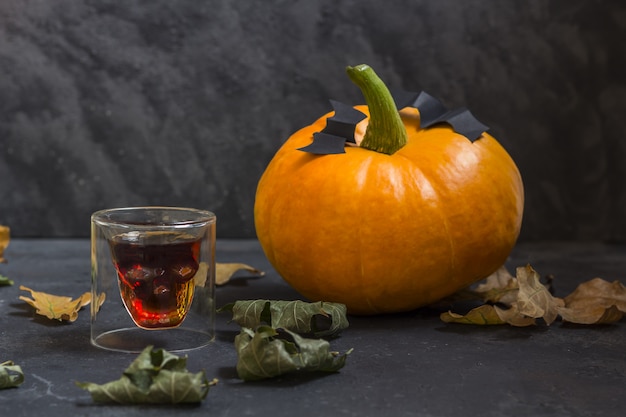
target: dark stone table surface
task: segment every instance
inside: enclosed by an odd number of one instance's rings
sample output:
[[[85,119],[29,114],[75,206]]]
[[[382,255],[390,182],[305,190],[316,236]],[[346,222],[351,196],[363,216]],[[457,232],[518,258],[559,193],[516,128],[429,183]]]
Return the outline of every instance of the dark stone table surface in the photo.
[[[464,416],[623,416],[626,412],[626,320],[606,326],[574,326],[561,323],[523,328],[503,326],[479,327],[444,324],[435,309],[422,309],[408,313],[373,317],[350,317],[350,327],[330,345],[341,352],[354,347],[345,367],[338,373],[323,376],[295,374],[255,383],[239,381],[235,372],[236,354],[232,341],[239,328],[228,322],[228,316],[218,315],[216,340],[211,346],[187,353],[189,371],[206,370],[207,376],[221,381],[198,406],[96,406],[87,392],[75,386],[77,380],[103,383],[118,378],[135,355],[105,351],[89,345],[89,312],[83,309],[74,323],[64,324],[37,318],[30,307],[20,300],[19,284],[52,293],[76,296],[90,289],[90,247],[87,239],[14,239],[5,253],[9,263],[0,267],[0,273],[16,281],[12,287],[0,287],[0,362],[11,359],[23,368],[26,380],[19,388],[0,390],[0,416],[169,416],[173,415],[206,416]],[[623,282],[626,271],[626,246],[595,243],[548,243],[519,243],[507,264],[511,269],[529,263],[542,275],[553,274],[557,296],[564,296],[582,282],[597,276]],[[264,278],[250,278],[242,273],[229,284],[217,289],[218,306],[231,301],[254,298],[295,299],[299,297],[271,268],[255,240],[220,240],[217,247],[217,262],[245,262],[268,272]]]

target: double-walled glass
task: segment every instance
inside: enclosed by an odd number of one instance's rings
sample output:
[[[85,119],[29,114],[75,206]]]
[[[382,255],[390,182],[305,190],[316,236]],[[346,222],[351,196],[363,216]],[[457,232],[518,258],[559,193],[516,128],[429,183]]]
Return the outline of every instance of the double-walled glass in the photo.
[[[170,207],[132,207],[103,210],[94,213],[91,218],[91,255],[92,275],[91,344],[105,349],[129,352],[139,352],[149,345],[171,351],[180,351],[207,346],[214,338],[215,300],[215,238],[216,216],[211,212],[193,209]]]

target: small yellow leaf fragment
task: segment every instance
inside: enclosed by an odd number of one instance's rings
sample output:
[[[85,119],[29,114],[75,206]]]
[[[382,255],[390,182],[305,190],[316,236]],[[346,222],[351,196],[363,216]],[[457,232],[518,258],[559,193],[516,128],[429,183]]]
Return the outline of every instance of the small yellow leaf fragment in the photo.
[[[253,267],[243,263],[216,263],[216,285],[222,285],[228,282],[237,271],[244,270],[258,276],[264,276],[265,273]]]
[[[500,318],[492,305],[485,304],[470,310],[467,314],[463,315],[451,312],[452,311],[445,312],[440,315],[441,320],[447,323],[472,324],[473,325],[497,325],[504,324],[507,322]]]
[[[104,293],[99,294],[96,305],[96,311],[98,311],[105,301],[106,299],[106,293],[102,292]],[[87,305],[86,303],[85,305]]]
[[[8,247],[10,240],[10,228],[6,226],[0,225],[0,263],[5,263],[7,262],[5,258],[4,257],[4,252],[7,247]]]
[[[199,265],[198,269],[196,273],[193,278],[194,282],[195,287],[205,287],[206,285],[208,275],[209,271],[209,267],[208,263],[204,262],[200,262]]]
[[[565,322],[580,324],[599,324],[616,322],[621,320],[626,310],[626,287],[618,281],[610,282],[600,278],[595,278],[579,285],[574,292],[564,298],[565,305],[559,309],[559,313]]]
[[[72,322],[77,319],[79,310],[91,302],[91,293],[86,293],[76,299],[72,299],[71,297],[54,295],[42,292],[35,291],[25,286],[20,286],[20,290],[26,291],[30,292],[31,298],[24,296],[20,296],[19,299],[23,300],[36,309],[36,313],[52,320],[67,321]]]

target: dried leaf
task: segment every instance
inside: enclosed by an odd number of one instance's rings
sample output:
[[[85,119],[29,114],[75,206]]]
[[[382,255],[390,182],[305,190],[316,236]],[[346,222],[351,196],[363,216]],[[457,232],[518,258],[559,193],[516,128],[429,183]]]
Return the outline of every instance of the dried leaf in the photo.
[[[621,320],[626,310],[626,287],[617,281],[609,282],[600,278],[595,278],[579,285],[574,292],[573,292],[564,299],[565,306],[559,309],[559,313],[564,321],[580,324],[592,324],[611,323]]]
[[[0,286],[10,286],[14,284],[14,282],[7,277],[0,275]]]
[[[216,263],[216,285],[222,285],[230,281],[234,274],[241,270],[244,270],[253,274],[260,276],[264,276],[266,274],[264,272],[246,264],[242,263]]]
[[[5,258],[4,257],[4,252],[7,247],[8,247],[10,240],[10,228],[6,226],[0,225],[0,263],[5,263],[7,262]]]
[[[349,326],[345,304],[325,302],[308,303],[300,300],[292,301],[257,300],[243,300],[224,306],[218,311],[231,311],[233,315],[233,320],[242,327],[255,328],[263,323],[275,328],[283,328],[301,334],[311,334],[317,337],[335,336]]]
[[[485,301],[494,303],[498,302],[508,304],[515,302],[517,299],[517,294],[519,286],[516,278],[512,276],[506,267],[503,266],[486,278],[484,282],[478,285],[474,291],[479,297]]]
[[[563,300],[553,297],[545,286],[541,283],[539,274],[529,266],[517,268],[515,278],[503,267],[490,276],[474,290],[474,293],[480,295],[484,301],[498,303],[499,305],[485,305],[472,310],[466,316],[450,312],[441,315],[442,321],[449,322],[480,325],[501,324],[505,323],[519,327],[529,326],[536,324],[536,318],[543,318],[548,325],[556,319],[559,307],[563,305]]]
[[[264,379],[298,371],[311,371],[336,372],[343,367],[351,350],[343,354],[330,351],[330,345],[328,341],[321,339],[307,339],[287,330],[278,330],[268,326],[259,326],[256,331],[244,327],[235,339],[235,346],[237,350],[238,360],[236,368],[239,378],[247,381]]]
[[[535,318],[542,318],[548,326],[557,319],[559,308],[563,307],[564,303],[562,299],[552,296],[549,291],[540,281],[540,276],[529,264],[525,267],[518,267],[516,271],[516,275],[519,287],[519,291],[516,303],[520,313],[525,316]]]
[[[611,323],[621,320],[626,312],[626,287],[617,281],[610,283],[600,278],[596,278],[581,284],[575,291],[564,299],[552,296],[549,289],[550,283],[544,285],[540,281],[540,276],[531,266],[527,265],[516,269],[516,277],[512,277],[504,267],[501,268],[470,292],[487,302],[498,303],[492,307],[500,320],[514,326],[527,326],[536,324],[536,318],[543,318],[546,324],[550,326],[560,315],[563,321],[579,324],[590,324]],[[446,322],[472,324],[495,324],[498,320],[492,319],[490,307],[482,306],[463,315],[450,312],[441,314],[441,319]]]
[[[29,291],[31,295],[32,299],[25,296],[20,296],[19,299],[23,300],[36,309],[36,313],[51,319],[73,322],[77,319],[79,310],[91,302],[91,293],[85,293],[80,297],[74,300],[70,297],[53,295],[42,292],[38,292],[24,286],[20,286],[20,290]]]
[[[441,314],[440,316],[441,320],[447,323],[472,324],[477,325],[495,325],[506,324],[505,320],[501,319],[495,310],[493,305],[484,304],[471,310],[465,315],[454,313],[450,311]]]
[[[186,358],[179,357],[161,349],[154,350],[152,346],[147,346],[124,372],[121,378],[101,385],[89,382],[77,382],[76,385],[90,392],[93,400],[98,403],[145,404],[166,404],[197,403],[202,401],[207,395],[210,387],[217,384],[217,380],[208,381],[203,370],[195,374],[186,371]]]
[[[20,366],[15,364],[11,361],[7,361],[0,364],[0,389],[10,388],[17,387],[24,382],[24,375],[22,370]]]
[[[508,308],[509,309],[504,309],[494,305],[494,309],[500,319],[509,324],[516,327],[525,327],[537,324],[535,318],[526,316],[520,312],[518,305],[515,303]]]

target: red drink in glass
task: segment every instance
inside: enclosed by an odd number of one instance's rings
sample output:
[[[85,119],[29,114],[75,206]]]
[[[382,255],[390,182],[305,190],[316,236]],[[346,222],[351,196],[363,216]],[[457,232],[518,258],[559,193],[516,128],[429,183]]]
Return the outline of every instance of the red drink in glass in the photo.
[[[121,297],[127,310],[136,324],[144,329],[155,329],[176,327],[181,324],[186,316],[192,301],[194,292],[194,277],[199,267],[198,263],[201,241],[190,236],[173,232],[161,233],[145,233],[131,232],[114,236],[110,242],[113,260],[117,273]]]

